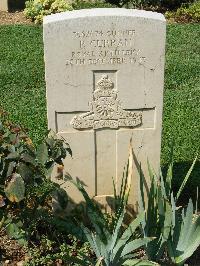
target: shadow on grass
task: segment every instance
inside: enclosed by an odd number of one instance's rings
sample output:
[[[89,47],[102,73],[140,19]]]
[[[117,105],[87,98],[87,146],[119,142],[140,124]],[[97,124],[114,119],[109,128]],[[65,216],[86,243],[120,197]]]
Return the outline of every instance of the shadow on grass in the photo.
[[[200,190],[200,161],[197,161],[189,178],[182,193],[180,197],[179,204],[183,205],[188,204],[189,199],[192,198],[194,204],[196,203],[197,195],[197,191],[198,187]],[[193,162],[194,161],[187,161],[185,162],[175,162],[173,166],[173,174],[172,187],[175,194],[176,194],[181,185],[182,182]],[[165,177],[166,174],[167,168],[169,166],[165,165],[162,168]],[[198,208],[200,211],[200,199],[198,199]]]

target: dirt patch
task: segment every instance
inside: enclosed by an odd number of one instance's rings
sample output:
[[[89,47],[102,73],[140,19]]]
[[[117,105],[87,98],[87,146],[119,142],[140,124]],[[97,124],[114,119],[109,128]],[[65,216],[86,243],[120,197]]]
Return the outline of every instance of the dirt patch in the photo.
[[[4,230],[3,229],[0,233],[0,265],[7,266],[17,266],[21,264],[19,263],[20,261],[22,266],[22,262],[24,262],[26,258],[26,251],[20,246],[16,240],[9,239],[9,238]]]
[[[1,11],[0,12],[0,25],[9,25],[13,24],[11,25],[18,24],[27,24],[32,25],[34,24],[31,20],[26,18],[22,11],[9,12]]]

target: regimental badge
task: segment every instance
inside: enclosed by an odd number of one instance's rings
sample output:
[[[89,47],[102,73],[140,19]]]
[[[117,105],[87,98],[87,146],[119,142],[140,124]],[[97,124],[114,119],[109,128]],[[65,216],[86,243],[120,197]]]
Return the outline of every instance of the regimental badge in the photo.
[[[108,75],[103,75],[96,85],[97,87],[93,93],[93,101],[89,102],[90,111],[86,113],[79,115],[74,116],[70,123],[75,129],[79,129],[94,128],[92,129],[109,128],[116,129],[122,127],[134,127],[138,126],[142,124],[142,112],[137,112],[124,110],[121,105],[118,99],[118,91],[114,87],[114,83],[109,79]]]

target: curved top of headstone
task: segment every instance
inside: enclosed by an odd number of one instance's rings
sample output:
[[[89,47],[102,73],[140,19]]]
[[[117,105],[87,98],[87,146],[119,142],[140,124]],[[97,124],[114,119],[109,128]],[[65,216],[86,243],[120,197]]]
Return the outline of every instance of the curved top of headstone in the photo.
[[[165,21],[165,17],[160,13],[148,11],[134,9],[116,8],[96,8],[94,9],[86,9],[71,11],[64,12],[50,15],[44,17],[44,21],[43,24],[51,23],[64,20],[80,18],[91,17],[108,17],[106,16],[113,17],[111,16],[133,17],[144,18],[156,20]]]

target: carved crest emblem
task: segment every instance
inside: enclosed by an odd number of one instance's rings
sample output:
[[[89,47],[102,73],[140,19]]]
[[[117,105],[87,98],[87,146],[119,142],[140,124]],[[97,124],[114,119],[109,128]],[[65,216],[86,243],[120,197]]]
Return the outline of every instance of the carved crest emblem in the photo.
[[[109,79],[108,75],[103,75],[97,83],[97,87],[93,93],[93,101],[89,102],[90,111],[86,113],[79,115],[74,116],[70,123],[75,129],[82,129],[91,128],[95,129],[104,128],[109,128],[116,129],[120,127],[135,127],[142,124],[142,112],[127,111],[122,108],[120,103],[118,99],[117,100],[118,95],[118,91],[114,87],[114,83]]]

